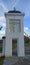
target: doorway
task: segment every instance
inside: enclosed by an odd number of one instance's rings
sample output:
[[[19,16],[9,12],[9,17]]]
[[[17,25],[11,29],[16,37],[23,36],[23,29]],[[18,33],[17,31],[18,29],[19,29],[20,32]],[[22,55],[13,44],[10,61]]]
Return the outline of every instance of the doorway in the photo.
[[[17,39],[12,39],[12,55],[15,56],[13,55],[17,56]]]

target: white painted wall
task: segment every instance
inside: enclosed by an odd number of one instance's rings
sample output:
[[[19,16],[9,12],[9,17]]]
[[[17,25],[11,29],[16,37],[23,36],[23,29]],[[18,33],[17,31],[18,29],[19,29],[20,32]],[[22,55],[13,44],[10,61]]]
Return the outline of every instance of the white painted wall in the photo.
[[[13,39],[17,38],[18,39],[17,46],[17,53],[18,57],[25,56],[24,49],[24,28],[23,23],[24,25],[23,21],[24,15],[20,14],[22,15],[16,14],[17,15],[13,14],[9,14],[7,12],[5,16],[6,18],[6,40],[5,53],[6,58],[7,57],[12,56],[12,39],[15,38]],[[18,32],[10,33],[9,28],[9,21],[10,19],[21,20],[21,32]]]

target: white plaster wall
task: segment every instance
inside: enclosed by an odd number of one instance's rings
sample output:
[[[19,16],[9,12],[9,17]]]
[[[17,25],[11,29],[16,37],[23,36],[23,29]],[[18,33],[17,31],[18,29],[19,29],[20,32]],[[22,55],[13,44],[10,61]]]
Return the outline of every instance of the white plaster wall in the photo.
[[[25,56],[24,51],[24,41],[22,36],[21,34],[18,40],[18,46],[17,50],[18,56],[19,57]]]
[[[17,47],[17,51],[18,57],[26,55],[24,53],[24,37],[22,36],[24,36],[23,32],[24,34],[23,27],[24,29],[23,24],[23,16],[13,16],[7,15],[6,18],[6,40],[5,53],[6,58],[8,56],[12,56],[12,38],[17,38],[18,40]],[[21,20],[21,32],[18,32],[10,33],[9,28],[9,19],[17,19]]]
[[[6,24],[6,40],[5,51],[5,56],[7,56],[5,57],[12,56],[12,42],[11,37],[9,40],[9,24],[7,19]]]
[[[12,56],[12,42],[11,37],[10,39],[6,39],[6,43],[5,54],[6,57]]]

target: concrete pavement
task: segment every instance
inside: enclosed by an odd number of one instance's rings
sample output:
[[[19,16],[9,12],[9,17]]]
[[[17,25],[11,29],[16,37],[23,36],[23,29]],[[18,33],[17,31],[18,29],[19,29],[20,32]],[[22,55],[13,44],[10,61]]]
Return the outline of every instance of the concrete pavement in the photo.
[[[3,65],[30,65],[30,47],[25,47],[25,57],[22,57],[18,58],[17,55],[17,49],[14,49],[12,55],[13,53],[13,56],[8,58],[5,58],[4,61]]]

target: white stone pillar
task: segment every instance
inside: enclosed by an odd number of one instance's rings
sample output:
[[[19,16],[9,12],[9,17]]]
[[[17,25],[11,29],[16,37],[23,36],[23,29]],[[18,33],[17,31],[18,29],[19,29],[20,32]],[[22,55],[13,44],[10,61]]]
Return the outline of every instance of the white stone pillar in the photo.
[[[17,53],[18,57],[22,57],[25,56],[24,49],[24,41],[22,37],[20,37],[18,38],[17,49]]]
[[[7,36],[6,41],[5,52],[5,57],[11,57],[12,55],[12,39],[8,37]],[[7,40],[7,38],[8,38],[8,39]]]
[[[5,56],[5,49],[6,37],[2,37],[3,42],[2,45],[2,56]]]

